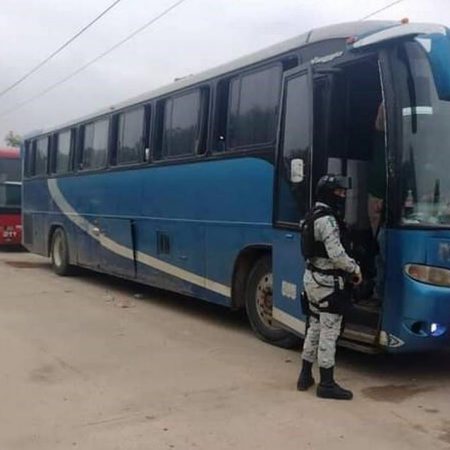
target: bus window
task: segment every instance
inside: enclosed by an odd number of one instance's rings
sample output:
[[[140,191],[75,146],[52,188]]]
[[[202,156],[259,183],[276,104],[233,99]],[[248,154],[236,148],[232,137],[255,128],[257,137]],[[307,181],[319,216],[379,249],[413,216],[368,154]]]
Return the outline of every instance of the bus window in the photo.
[[[36,175],[44,175],[47,173],[48,161],[48,144],[49,140],[48,137],[37,139],[35,149],[34,169],[33,174]]]
[[[141,162],[143,159],[142,150],[144,126],[144,107],[140,107],[123,113],[118,116],[118,122],[116,164],[120,165]]]
[[[266,144],[273,144],[276,138],[277,118],[282,70],[281,64],[232,79],[230,83],[229,104],[227,131],[227,149],[234,149],[247,146]]]
[[[169,99],[165,102],[164,107],[162,142],[163,157],[170,158],[196,154],[198,149],[201,119],[201,91],[197,90],[187,94]]]
[[[0,212],[2,208],[21,208],[21,187],[20,182],[5,182],[0,184]]]
[[[71,138],[71,132],[70,130],[62,132],[57,135],[56,142],[55,164],[54,169],[57,174],[67,173],[70,168],[70,160]]]
[[[84,126],[82,154],[80,168],[82,170],[91,170],[106,167],[107,159],[109,125],[109,119],[102,119]]]
[[[450,136],[449,122],[450,116],[450,101],[440,98],[440,88],[436,81],[445,73],[433,73],[439,68],[433,65],[433,46],[427,51],[423,42],[407,42],[398,47],[392,58],[395,65],[395,76],[398,87],[399,99],[399,115],[402,119],[400,124],[402,131],[401,160],[398,168],[401,182],[397,196],[401,206],[397,212],[402,225],[423,226],[450,226],[450,184],[448,173],[450,158],[448,147]],[[438,82],[443,85],[450,83],[448,78]],[[429,46],[434,45],[429,41]]]
[[[20,168],[20,157],[14,158],[2,158],[0,153],[0,182],[7,181],[20,181],[21,177]],[[0,152],[1,154],[1,149]]]

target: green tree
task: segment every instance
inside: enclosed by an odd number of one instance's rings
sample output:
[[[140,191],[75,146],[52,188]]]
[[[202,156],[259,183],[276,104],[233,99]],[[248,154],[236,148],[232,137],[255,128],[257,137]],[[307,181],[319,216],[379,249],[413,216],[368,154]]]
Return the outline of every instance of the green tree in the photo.
[[[14,147],[18,147],[20,146],[22,142],[22,138],[20,135],[16,134],[14,134],[14,132],[10,130],[6,136],[5,139],[6,144],[9,146]]]

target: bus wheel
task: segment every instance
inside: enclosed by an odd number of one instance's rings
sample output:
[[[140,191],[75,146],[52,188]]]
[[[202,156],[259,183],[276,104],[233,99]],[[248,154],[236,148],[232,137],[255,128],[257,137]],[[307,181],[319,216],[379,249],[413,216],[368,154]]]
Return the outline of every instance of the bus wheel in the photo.
[[[252,269],[247,280],[246,295],[246,309],[248,318],[252,328],[258,337],[264,341],[277,346],[285,348],[292,348],[300,345],[300,339],[292,334],[283,329],[274,326],[272,322],[272,297],[273,289],[271,259],[268,255],[258,260]]]
[[[67,240],[65,232],[62,228],[57,228],[54,232],[52,236],[51,247],[51,255],[52,267],[55,273],[61,276],[71,275],[72,271],[72,267],[69,263],[69,252]]]

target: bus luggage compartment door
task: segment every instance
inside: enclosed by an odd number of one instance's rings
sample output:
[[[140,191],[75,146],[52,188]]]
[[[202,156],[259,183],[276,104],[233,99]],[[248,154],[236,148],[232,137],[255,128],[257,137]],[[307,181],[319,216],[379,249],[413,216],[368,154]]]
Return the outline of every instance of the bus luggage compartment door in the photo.
[[[135,254],[133,230],[133,223],[131,219],[111,218],[100,218],[98,221],[100,249],[100,267],[102,271],[113,274],[130,278],[134,278],[136,274],[135,269]]]

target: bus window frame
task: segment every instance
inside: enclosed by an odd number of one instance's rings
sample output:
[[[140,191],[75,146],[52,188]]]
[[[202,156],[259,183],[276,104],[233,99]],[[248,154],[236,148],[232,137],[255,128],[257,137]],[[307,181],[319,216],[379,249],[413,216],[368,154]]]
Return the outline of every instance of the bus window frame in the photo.
[[[398,162],[401,161],[402,155],[400,149],[400,144],[402,141],[402,128],[401,123],[402,117],[396,112],[401,110],[397,106],[399,99],[396,93],[396,87],[392,70],[391,55],[392,50],[389,46],[385,48],[380,48],[378,52],[378,60],[381,88],[385,111],[385,122],[386,130],[385,134],[386,144],[386,196],[385,200],[386,204],[384,208],[385,214],[385,226],[389,228],[401,228],[399,222],[395,219],[400,216],[400,211],[402,211],[400,198],[397,194],[400,184],[400,178],[397,172]]]
[[[26,179],[31,178],[31,172],[30,168],[31,160],[33,153],[33,139],[29,139],[25,141],[24,145],[25,153],[24,151],[23,168],[23,179]]]
[[[144,105],[145,110],[144,119],[144,131],[143,150],[144,152],[142,166],[147,166],[152,164],[153,155],[152,140],[152,134],[153,132],[156,113],[156,103],[148,101]],[[147,149],[148,151],[148,156],[147,153]]]

